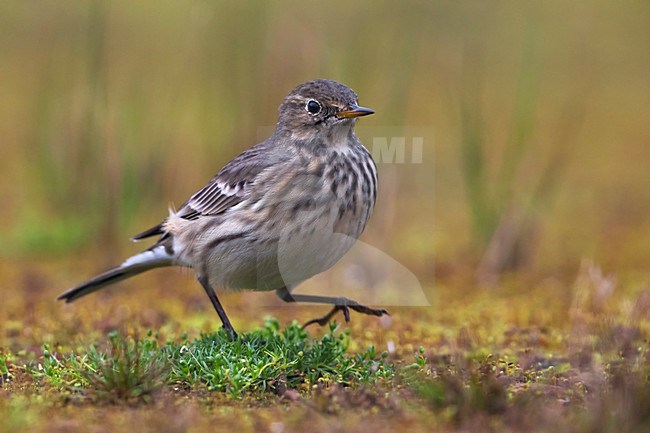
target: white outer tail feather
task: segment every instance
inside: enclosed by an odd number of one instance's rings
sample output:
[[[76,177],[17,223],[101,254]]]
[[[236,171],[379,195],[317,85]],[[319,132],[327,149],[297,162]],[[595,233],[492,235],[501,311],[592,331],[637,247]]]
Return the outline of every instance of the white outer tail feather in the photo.
[[[160,245],[152,249],[146,250],[129,258],[123,262],[120,266],[120,268],[133,267],[133,266],[151,264],[158,261],[165,261],[172,260],[172,256],[169,255],[164,246]]]

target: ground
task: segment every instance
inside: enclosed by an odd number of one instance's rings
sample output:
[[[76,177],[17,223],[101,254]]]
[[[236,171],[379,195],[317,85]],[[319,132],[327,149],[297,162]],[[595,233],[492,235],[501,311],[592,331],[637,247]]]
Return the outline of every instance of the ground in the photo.
[[[380,364],[389,374],[363,374],[353,366],[337,377],[341,364],[333,358],[307,368],[313,373],[311,383],[304,374],[292,382],[285,379],[293,367],[278,366],[278,381],[256,382],[243,391],[232,392],[235,380],[226,378],[223,387],[210,387],[205,375],[186,380],[169,376],[170,365],[149,362],[149,355],[163,352],[165,341],[178,353],[190,351],[203,359],[207,356],[190,344],[202,335],[217,339],[218,319],[189,275],[164,271],[138,282],[120,288],[100,293],[70,307],[54,301],[56,282],[70,278],[54,264],[2,270],[16,276],[16,284],[29,294],[10,293],[4,301],[10,319],[2,324],[1,352],[4,363],[1,409],[4,413],[2,431],[66,431],[77,429],[118,432],[137,427],[142,431],[204,431],[218,426],[224,430],[251,431],[431,431],[433,425],[437,431],[648,431],[650,419],[649,346],[650,293],[631,281],[618,284],[592,264],[584,263],[571,286],[552,280],[528,286],[519,276],[494,287],[481,287],[466,279],[449,280],[426,290],[432,306],[391,308],[391,318],[364,317],[354,313],[349,327],[313,328],[290,343],[304,342],[308,348],[334,335],[344,346],[323,346],[325,351],[342,350],[337,356],[349,359],[373,346],[368,364],[357,365],[370,370]],[[265,294],[235,293],[223,297],[242,339],[250,341],[265,327],[264,315],[280,318],[265,322],[277,332],[300,329],[292,320],[304,321],[323,312],[325,308],[270,306]],[[261,340],[260,351],[276,353],[269,335]],[[183,289],[184,297],[162,291],[166,283]],[[142,347],[128,360],[133,342],[161,344]],[[260,354],[250,352],[250,361]]]

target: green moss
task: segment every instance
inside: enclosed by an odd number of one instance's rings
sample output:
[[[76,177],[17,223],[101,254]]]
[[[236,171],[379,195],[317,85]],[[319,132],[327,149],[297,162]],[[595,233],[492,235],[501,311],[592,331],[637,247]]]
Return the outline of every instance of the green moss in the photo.
[[[349,339],[347,332],[335,333],[336,324],[330,325],[330,330],[320,339],[313,339],[295,322],[282,330],[275,319],[269,319],[263,328],[244,334],[237,341],[231,341],[227,333],[222,330],[216,333],[204,334],[192,341],[185,338],[159,346],[152,333],[141,339],[125,336],[114,332],[109,334],[109,347],[103,351],[92,345],[84,352],[61,356],[52,352],[48,345],[44,346],[42,363],[28,363],[27,370],[38,380],[44,380],[55,388],[68,393],[97,396],[112,401],[124,400],[128,401],[147,400],[166,383],[177,389],[205,388],[209,391],[224,392],[231,397],[239,397],[246,393],[273,391],[281,393],[287,389],[307,389],[316,383],[352,385],[360,383],[372,383],[393,377],[393,367],[387,362],[385,354],[379,355],[372,346],[358,354],[347,354]]]

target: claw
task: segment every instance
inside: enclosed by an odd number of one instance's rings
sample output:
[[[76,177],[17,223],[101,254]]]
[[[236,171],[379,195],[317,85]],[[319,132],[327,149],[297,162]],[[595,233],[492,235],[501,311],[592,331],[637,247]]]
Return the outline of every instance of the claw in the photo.
[[[349,323],[350,321],[350,315],[349,308],[346,306],[342,306],[341,310],[343,311],[344,316],[346,323]]]
[[[305,323],[302,327],[303,329],[315,323],[321,326],[325,326],[338,311],[342,311],[345,319],[346,323],[350,323],[350,314],[349,310],[350,308],[355,311],[364,314],[377,316],[379,317],[383,315],[390,315],[386,309],[373,309],[363,305],[349,303],[351,304],[347,304],[335,305],[331,311],[325,315],[319,318],[313,319]]]

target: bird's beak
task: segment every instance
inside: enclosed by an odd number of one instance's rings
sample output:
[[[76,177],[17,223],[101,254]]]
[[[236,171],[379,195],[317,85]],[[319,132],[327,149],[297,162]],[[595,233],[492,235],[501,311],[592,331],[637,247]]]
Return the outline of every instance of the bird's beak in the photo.
[[[375,112],[371,109],[359,106],[355,104],[353,104],[339,111],[338,116],[344,118],[354,118],[373,114]]]

